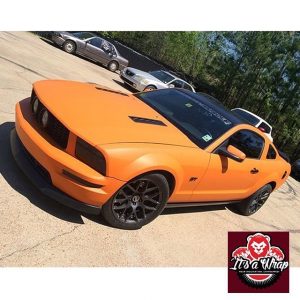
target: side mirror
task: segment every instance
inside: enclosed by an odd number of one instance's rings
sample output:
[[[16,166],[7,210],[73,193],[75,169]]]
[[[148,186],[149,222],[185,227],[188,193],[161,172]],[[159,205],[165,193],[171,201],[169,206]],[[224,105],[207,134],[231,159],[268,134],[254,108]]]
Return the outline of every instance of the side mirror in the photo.
[[[175,88],[175,85],[173,84],[169,84],[169,88]]]
[[[217,153],[221,155],[232,159],[238,162],[242,162],[246,157],[245,153],[244,153],[235,147],[231,145],[230,144],[227,148],[223,146],[224,147],[220,147],[217,151]]]

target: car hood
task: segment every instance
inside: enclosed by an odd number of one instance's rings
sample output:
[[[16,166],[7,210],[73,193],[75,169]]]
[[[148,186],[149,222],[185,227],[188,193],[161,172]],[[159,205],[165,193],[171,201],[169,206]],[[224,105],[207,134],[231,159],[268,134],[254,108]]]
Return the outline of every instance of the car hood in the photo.
[[[172,124],[162,116],[146,104],[133,95],[110,90],[106,88],[93,84],[59,80],[45,80],[34,83],[34,89],[39,99],[55,117],[59,120],[73,133],[93,145],[97,145],[111,143],[152,143],[178,145],[188,147],[197,147],[187,137]],[[156,125],[138,122],[129,117],[145,118],[163,122],[167,126]]]
[[[135,74],[136,75],[142,76],[144,79],[148,79],[153,81],[157,81],[158,82],[163,83],[162,81],[148,73],[149,72],[145,72],[134,68],[128,67],[130,68],[126,68]]]

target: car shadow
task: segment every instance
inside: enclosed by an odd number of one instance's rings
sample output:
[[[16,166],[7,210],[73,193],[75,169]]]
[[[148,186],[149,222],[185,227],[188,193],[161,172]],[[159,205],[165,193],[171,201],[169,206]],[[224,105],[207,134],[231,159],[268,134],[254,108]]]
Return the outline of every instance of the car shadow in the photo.
[[[18,167],[12,155],[10,145],[10,132],[15,126],[15,122],[5,122],[0,125],[0,173],[4,178],[9,185],[16,191],[21,194],[26,198],[34,205],[40,209],[60,219],[70,222],[80,224],[84,224],[80,213],[70,208],[64,206],[50,199],[42,194],[29,180],[22,172]]]

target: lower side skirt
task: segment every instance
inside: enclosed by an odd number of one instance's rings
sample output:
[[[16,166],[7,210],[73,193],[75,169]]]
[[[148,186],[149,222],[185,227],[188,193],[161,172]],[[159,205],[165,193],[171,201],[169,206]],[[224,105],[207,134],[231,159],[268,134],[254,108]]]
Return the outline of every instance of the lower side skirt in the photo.
[[[171,203],[167,203],[165,208],[171,208],[188,207],[201,207],[201,206],[226,205],[230,204],[237,203],[241,202],[243,200],[236,200],[232,201],[216,201],[198,202],[185,202]]]

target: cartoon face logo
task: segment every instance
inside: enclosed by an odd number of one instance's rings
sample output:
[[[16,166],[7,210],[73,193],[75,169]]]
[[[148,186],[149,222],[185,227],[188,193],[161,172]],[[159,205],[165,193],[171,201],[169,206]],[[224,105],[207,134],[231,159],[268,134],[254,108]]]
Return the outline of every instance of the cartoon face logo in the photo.
[[[251,242],[253,243],[249,246],[252,247],[253,247],[255,253],[259,254],[258,255],[262,253],[264,248],[267,246],[265,242],[262,242],[258,244],[257,242]]]
[[[265,257],[268,253],[270,249],[270,237],[266,235],[264,235],[260,233],[255,233],[257,234],[248,236],[247,241],[248,242],[247,247],[252,257],[252,258],[257,260],[262,257]]]

